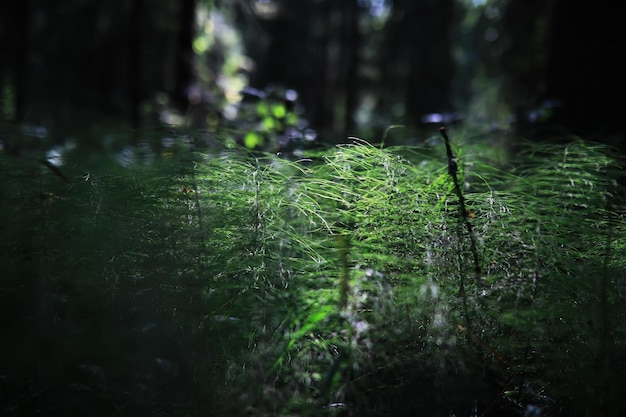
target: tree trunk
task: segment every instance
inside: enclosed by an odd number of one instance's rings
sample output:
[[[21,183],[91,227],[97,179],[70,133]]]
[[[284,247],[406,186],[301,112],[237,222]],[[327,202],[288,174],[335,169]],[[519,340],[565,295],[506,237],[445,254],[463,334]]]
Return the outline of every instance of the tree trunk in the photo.
[[[626,36],[626,27],[622,21],[621,3],[604,0],[599,0],[593,4],[580,0],[558,0],[555,7],[552,25],[552,43],[549,57],[547,81],[548,95],[563,102],[563,123],[575,133],[583,135],[593,134],[626,133],[626,124],[624,118],[626,107],[624,97],[626,93],[626,49],[624,43]]]
[[[355,121],[355,114],[358,104],[358,72],[359,58],[360,36],[358,23],[359,17],[359,8],[357,0],[349,0],[344,3],[343,11],[342,38],[342,46],[344,58],[343,68],[345,68],[344,78],[345,90],[345,103],[344,130],[343,139],[345,140],[347,136],[354,135]]]
[[[14,55],[15,59],[14,66],[13,82],[14,96],[14,121],[19,122],[23,120],[25,116],[25,92],[26,81],[28,44],[27,36],[28,28],[29,0],[17,2],[16,8],[15,33],[17,34],[14,46]]]
[[[144,11],[144,7],[143,0],[133,0],[130,18],[130,43],[128,63],[129,67],[129,84],[128,89],[129,93],[131,126],[134,130],[140,128],[142,92],[141,74],[142,50],[142,18]]]
[[[192,46],[195,33],[195,22],[196,0],[181,0],[181,7],[179,20],[180,24],[178,36],[178,47],[175,77],[175,90],[173,95],[174,103],[178,106],[180,110],[186,110],[189,104],[188,97],[188,89],[193,81],[194,73],[193,63],[194,55]]]
[[[454,70],[450,35],[451,21],[453,16],[454,0],[415,0],[407,2],[405,22],[407,37],[409,44],[409,70],[406,91],[406,117],[408,122],[418,122],[421,115],[428,113],[450,111],[450,97],[452,81]]]
[[[334,100],[334,93],[331,87],[332,82],[329,72],[329,50],[331,42],[332,18],[332,11],[331,0],[322,0],[320,8],[320,24],[324,24],[326,28],[317,40],[316,55],[314,62],[317,68],[315,72],[316,76],[314,80],[313,102],[315,107],[311,109],[312,119],[312,124],[317,128],[323,130],[329,130],[333,126],[334,117],[332,104]]]

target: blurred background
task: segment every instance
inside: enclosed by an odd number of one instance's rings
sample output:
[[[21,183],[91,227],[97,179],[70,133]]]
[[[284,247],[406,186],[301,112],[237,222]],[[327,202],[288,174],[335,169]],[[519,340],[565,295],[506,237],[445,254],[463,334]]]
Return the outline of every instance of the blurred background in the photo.
[[[626,35],[619,3],[606,0],[431,0],[119,0],[99,3],[83,0],[23,0],[0,14],[0,123],[5,132],[2,146],[8,153],[23,154],[28,148],[74,141],[87,146],[99,146],[114,132],[127,132],[126,140],[136,140],[156,126],[177,126],[225,135],[252,148],[268,144],[267,136],[280,137],[268,148],[285,146],[285,141],[307,139],[330,143],[343,142],[347,136],[359,136],[376,143],[390,126],[402,125],[401,133],[388,134],[388,142],[410,143],[424,127],[455,124],[475,127],[476,132],[512,132],[527,139],[573,134],[622,146],[626,118],[625,89]],[[245,137],[252,130],[259,135]]]

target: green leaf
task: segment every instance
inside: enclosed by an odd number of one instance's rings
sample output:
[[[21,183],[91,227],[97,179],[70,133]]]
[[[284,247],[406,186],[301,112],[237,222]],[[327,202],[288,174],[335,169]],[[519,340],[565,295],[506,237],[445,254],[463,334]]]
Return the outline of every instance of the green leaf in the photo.
[[[244,140],[244,145],[249,149],[253,149],[257,147],[262,145],[264,141],[262,136],[259,133],[255,132],[249,132],[245,135]]]
[[[274,118],[266,117],[268,118],[264,118],[262,123],[263,125],[264,130],[269,131],[274,130],[276,127],[277,123]]]
[[[270,114],[269,109],[267,104],[263,102],[259,102],[256,107],[257,115],[263,118],[268,117]]]
[[[281,104],[276,104],[272,106],[272,112],[273,116],[280,119],[285,117],[287,113],[285,106]]]

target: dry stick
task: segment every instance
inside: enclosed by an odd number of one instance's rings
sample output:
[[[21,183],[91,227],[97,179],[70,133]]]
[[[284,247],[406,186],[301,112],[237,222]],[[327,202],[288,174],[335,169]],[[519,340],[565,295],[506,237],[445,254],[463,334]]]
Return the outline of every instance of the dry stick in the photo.
[[[469,215],[466,208],[465,199],[460,186],[457,174],[458,168],[454,155],[451,149],[449,137],[448,136],[445,127],[441,127],[439,130],[445,142],[446,149],[448,160],[448,174],[452,177],[456,194],[459,200],[460,213],[467,230],[470,240],[470,245],[473,256],[475,277],[476,284],[480,283],[480,278],[481,270],[479,262],[478,252],[476,242],[476,237],[471,223],[469,219]]]
[[[445,142],[446,149],[448,160],[448,173],[451,177],[453,181],[455,192],[458,198],[461,216],[466,227],[470,238],[470,243],[474,261],[475,280],[478,285],[480,278],[480,268],[478,258],[478,253],[476,245],[476,240],[471,223],[470,224],[468,213],[466,209],[465,200],[459,182],[457,174],[458,168],[455,158],[450,145],[450,141],[445,127],[441,127],[439,130]],[[470,335],[471,333],[471,320],[467,303],[467,297],[465,289],[465,279],[462,269],[460,273],[459,295],[462,300],[465,319],[465,328]],[[462,268],[461,263],[459,268]]]
[[[36,161],[45,166],[55,175],[61,179],[65,182],[69,184],[71,184],[70,180],[66,177],[62,171],[57,166],[53,164],[49,161],[45,159],[38,159],[37,157]]]

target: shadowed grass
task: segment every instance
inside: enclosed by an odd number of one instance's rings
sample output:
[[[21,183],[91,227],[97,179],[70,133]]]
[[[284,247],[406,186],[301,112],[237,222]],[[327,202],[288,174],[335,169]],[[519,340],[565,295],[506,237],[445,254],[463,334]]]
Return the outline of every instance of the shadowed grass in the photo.
[[[32,373],[42,376],[34,382],[41,390],[56,386],[88,404],[96,400],[118,405],[117,415],[154,409],[172,415],[266,415],[433,416],[452,411],[459,415],[507,412],[521,416],[529,404],[552,414],[577,415],[567,409],[624,409],[614,382],[623,377],[624,314],[619,307],[623,302],[625,227],[619,196],[620,168],[604,147],[579,141],[560,146],[532,146],[507,168],[490,163],[490,150],[453,142],[466,212],[462,217],[443,149],[413,148],[381,149],[358,139],[329,151],[294,160],[232,148],[200,153],[187,146],[174,147],[151,164],[109,165],[97,172],[72,163],[60,168],[70,184],[40,163],[1,158],[2,185],[0,215],[6,225],[2,232],[2,299],[6,314],[36,325],[26,334],[21,326],[8,326],[4,357],[17,358],[5,373],[14,386],[24,386]],[[481,273],[460,291],[461,278],[474,276],[474,257],[465,224],[472,223]],[[97,366],[110,382],[104,391],[79,370]],[[43,341],[60,353],[51,358],[42,351],[22,353],[22,346]],[[74,383],[89,387],[89,394],[73,392]],[[31,392],[18,388],[18,393],[34,402]]]

